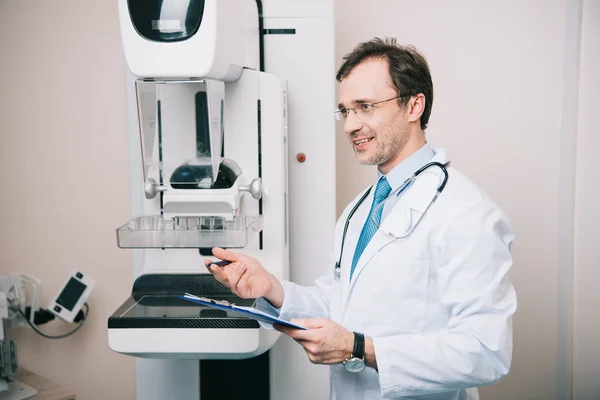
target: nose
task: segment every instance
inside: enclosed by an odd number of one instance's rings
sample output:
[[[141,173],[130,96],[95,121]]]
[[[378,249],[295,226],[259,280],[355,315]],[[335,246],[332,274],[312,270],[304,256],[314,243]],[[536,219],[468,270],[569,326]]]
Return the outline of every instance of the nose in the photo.
[[[349,135],[354,132],[358,131],[362,128],[363,124],[359,119],[357,116],[356,112],[352,111],[351,110],[348,114],[347,118],[344,122],[344,130],[347,135]]]

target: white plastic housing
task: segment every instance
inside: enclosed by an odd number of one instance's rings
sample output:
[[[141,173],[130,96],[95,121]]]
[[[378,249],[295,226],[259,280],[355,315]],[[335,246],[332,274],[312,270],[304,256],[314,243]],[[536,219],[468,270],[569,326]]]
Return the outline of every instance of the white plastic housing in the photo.
[[[75,270],[67,277],[63,286],[57,294],[55,298],[50,301],[47,309],[58,317],[68,322],[73,322],[75,318],[94,288],[96,283],[94,279],[87,275]]]
[[[184,78],[193,77],[210,78],[225,81],[234,81],[240,76],[243,67],[254,69],[259,69],[258,11],[254,0],[205,0],[204,13],[201,24],[197,32],[186,40],[175,42],[153,42],[139,35],[131,20],[127,0],[119,0],[119,15],[122,41],[126,60],[130,70],[135,76],[153,78]]]
[[[287,173],[290,188],[285,204],[289,202],[291,211],[289,222],[294,234],[290,239],[289,268],[286,239],[286,255],[276,252],[271,254],[270,247],[258,251],[258,238],[240,251],[257,257],[267,268],[286,271],[282,275],[304,285],[313,284],[315,278],[327,273],[335,222],[335,128],[332,112],[335,107],[335,86],[333,0],[262,0],[263,8],[264,28],[268,30],[295,30],[295,34],[267,34],[264,38],[265,71],[286,81],[289,95],[289,139],[285,143],[289,146],[290,164]],[[270,374],[271,398],[282,399],[327,398],[329,385],[327,369],[312,365],[306,361],[306,356],[293,341],[281,340],[270,349]],[[136,391],[138,399],[151,400],[174,398],[199,399],[199,362],[193,361],[137,358],[136,363]],[[159,202],[144,200],[138,124],[135,102],[134,78],[128,74],[128,109],[130,154],[132,175],[131,184],[131,209],[133,215],[159,212]],[[173,274],[176,267],[201,272],[201,261],[196,250],[133,250],[133,277],[165,267]],[[256,110],[237,102],[239,121],[226,116],[226,146],[236,146],[227,139],[232,126],[241,127],[256,122]],[[302,376],[303,381],[311,382],[311,386],[289,391],[294,376]],[[267,238],[279,232],[281,241],[288,233],[265,228],[265,246],[271,246],[278,244]],[[263,101],[263,124],[278,124],[276,114],[267,112]],[[235,13],[241,1],[216,0]],[[143,76],[139,68],[131,65],[132,52],[126,51],[127,61],[134,75]],[[120,348],[116,331],[109,332],[110,347]],[[263,160],[275,143],[270,143],[263,138]],[[243,141],[237,151],[254,152],[255,146],[244,148],[247,144]],[[299,152],[307,154],[306,162],[301,163],[294,161]],[[226,112],[231,112],[232,97],[228,88]],[[257,204],[244,199],[243,206],[257,208]],[[245,157],[243,171],[251,179]],[[136,349],[138,357],[146,357],[143,349]],[[169,71],[160,71],[165,77],[176,76]],[[120,15],[124,16],[122,5],[124,0],[120,0]],[[265,209],[273,202],[265,201],[263,205]],[[314,221],[319,221],[319,229],[314,229]],[[285,267],[280,267],[279,260],[285,260]],[[175,351],[159,346],[162,351]],[[188,346],[194,346],[193,342],[187,341]],[[247,338],[251,340],[253,334],[249,333]]]
[[[225,126],[224,147],[225,157],[235,160],[243,172],[239,185],[248,185],[253,178],[261,176],[263,185],[262,210],[263,232],[254,235],[240,251],[258,259],[272,274],[285,279],[289,278],[289,254],[287,168],[287,135],[286,90],[285,83],[276,76],[246,69],[237,81],[225,85],[224,122]],[[261,329],[251,330],[189,329],[190,333],[182,334],[179,329],[146,328],[142,329],[109,329],[109,346],[115,351],[141,357],[166,358],[245,358],[255,356],[269,349],[279,337],[279,333]],[[197,249],[144,249],[140,251],[134,274],[136,278],[140,275],[154,273],[174,274],[181,273],[207,273]],[[142,202],[136,212],[141,215],[159,215],[161,206],[159,196],[147,200],[141,190],[135,194]],[[240,203],[240,215],[260,215],[259,202],[245,191]],[[231,335],[237,345],[232,347],[213,345],[214,338]]]
[[[259,355],[271,348],[279,337],[279,333],[275,331],[269,331],[261,328],[251,329],[198,329],[190,328],[172,329],[153,329],[145,328],[143,329],[109,329],[108,336],[109,344],[112,350],[125,354],[143,358],[176,359],[245,359]]]
[[[234,160],[243,172],[238,185],[248,185],[252,179],[261,176],[263,186],[262,209],[262,250],[259,234],[255,234],[241,251],[260,260],[271,273],[284,278],[289,277],[288,193],[287,182],[287,116],[285,111],[286,97],[285,83],[275,75],[245,69],[239,80],[225,85],[224,124],[225,133],[224,138],[225,157]],[[136,277],[143,274],[154,272],[184,271],[205,272],[204,268],[197,268],[203,262],[196,249],[144,249],[143,260],[134,272]],[[150,199],[145,198],[142,190],[134,192],[140,206],[133,211],[134,216],[149,215],[159,215],[161,210],[160,196]],[[248,216],[259,215],[259,202],[246,192],[242,192],[239,214]],[[178,191],[169,188],[165,194],[165,201],[189,201],[171,196]],[[194,193],[188,194],[194,201],[203,201],[202,190],[198,190],[197,198]],[[259,155],[259,128],[261,149]],[[261,119],[259,127],[259,103]]]
[[[224,94],[224,82],[204,79],[184,80],[154,80],[138,79],[136,83],[145,184],[150,178],[160,183],[160,175],[164,176],[164,182],[168,185],[174,171],[183,165],[205,166],[211,169],[212,175],[202,187],[210,187],[216,179],[222,142],[222,105]],[[175,179],[175,183],[183,182]]]

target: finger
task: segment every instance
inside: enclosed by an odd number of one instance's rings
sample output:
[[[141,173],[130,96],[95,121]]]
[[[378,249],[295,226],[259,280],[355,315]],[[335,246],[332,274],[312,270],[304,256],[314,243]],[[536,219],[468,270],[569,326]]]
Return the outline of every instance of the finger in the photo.
[[[212,273],[216,280],[226,285],[227,285],[227,275],[223,269],[217,266],[215,266],[211,264],[211,265],[206,266],[206,267],[210,273]]]
[[[296,339],[295,340],[296,342],[302,346],[310,362],[314,364],[320,364],[324,363],[324,360],[321,354],[317,353],[316,350],[318,350],[313,342]]]
[[[314,335],[310,331],[296,328],[288,326],[279,325],[280,327],[276,329],[294,339],[294,340],[311,341]]]
[[[250,293],[251,289],[249,284],[250,272],[246,267],[244,267],[244,271],[236,285],[237,290],[240,292],[246,293]]]
[[[231,269],[229,266],[221,267],[212,263],[206,266],[206,267],[210,273],[212,273],[215,278],[220,282],[228,286],[229,286],[230,277],[231,273]]]
[[[324,327],[326,324],[330,322],[331,321],[327,319],[317,318],[308,318],[304,319],[291,319],[290,323],[291,322],[295,324],[303,326],[309,329],[315,329]]]
[[[223,284],[233,292],[238,295],[240,295],[236,286],[247,269],[246,265],[242,263],[234,262],[236,263],[228,263],[228,264],[224,266],[220,266],[216,263],[212,263],[207,267],[219,282]]]
[[[280,332],[289,336],[289,334],[294,328],[284,325],[278,323],[274,323],[273,326],[274,329]]]
[[[210,259],[204,259],[204,265],[207,267],[214,264],[215,265],[220,266],[222,267],[230,264],[232,262],[230,261],[224,260],[220,260],[214,261]]]
[[[246,281],[247,279],[247,269],[245,265],[241,265],[236,263],[237,264],[231,264],[233,268],[229,267],[228,270],[228,279],[232,287],[238,289],[243,276],[246,275]]]
[[[307,352],[309,350],[307,349],[311,346],[312,342],[302,339],[294,339],[294,341],[301,345]]]
[[[212,249],[212,251],[213,255],[218,258],[222,260],[235,261],[240,261],[241,259],[241,255],[232,251],[223,249],[221,248],[216,247]]]
[[[211,262],[210,266],[211,265],[215,265],[221,267],[227,266],[227,265],[231,264],[231,261],[225,260],[220,260],[222,261]]]
[[[212,273],[211,266],[213,263],[213,261],[209,259],[204,259],[204,264],[208,271]]]
[[[231,262],[226,260],[217,261],[213,261],[209,259],[205,259],[204,262],[205,267],[206,267],[209,272],[214,273],[218,271],[224,272],[223,269],[218,267],[224,267],[230,264],[231,264]],[[214,265],[217,268],[213,268]]]
[[[285,325],[277,323],[273,324],[274,329],[280,332],[289,336],[294,339],[296,339],[299,337],[299,333],[303,332],[307,332],[304,330]],[[304,340],[303,337],[302,340]]]

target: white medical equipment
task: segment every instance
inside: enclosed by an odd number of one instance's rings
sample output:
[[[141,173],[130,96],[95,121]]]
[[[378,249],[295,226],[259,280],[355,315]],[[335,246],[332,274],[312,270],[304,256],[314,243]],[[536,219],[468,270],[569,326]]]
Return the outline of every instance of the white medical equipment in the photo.
[[[26,274],[11,274],[0,276],[0,400],[22,400],[35,396],[39,391],[11,378],[17,373],[18,363],[18,358],[16,342],[7,338],[7,332],[8,328],[24,326],[28,325],[37,333],[45,338],[58,339],[70,336],[81,328],[85,322],[88,309],[84,299],[81,304],[86,306],[86,312],[79,312],[81,307],[76,308],[77,300],[82,296],[76,297],[77,287],[69,283],[72,277],[68,277],[66,286],[57,295],[51,305],[62,304],[68,308],[73,303],[71,308],[72,316],[67,317],[71,322],[75,321],[78,325],[65,334],[57,335],[49,335],[40,331],[37,326],[53,320],[56,313],[39,307],[40,300],[41,284],[39,279]],[[88,288],[85,298],[93,288],[93,283]],[[86,283],[94,282],[90,277],[86,277]],[[80,272],[74,270],[73,274],[79,274],[83,276]]]
[[[231,294],[204,269],[202,257],[210,257],[212,247],[233,248],[258,259],[272,274],[289,280],[291,266],[297,265],[296,279],[301,278],[316,256],[325,266],[335,223],[334,126],[327,111],[334,103],[332,1],[248,0],[118,0],[124,54],[128,65],[129,108],[136,116],[130,132],[132,219],[117,229],[117,246],[134,250],[134,279],[131,295],[108,320],[108,344],[115,351],[136,357],[136,397],[142,399],[182,398],[197,399],[213,379],[199,380],[199,360],[252,359],[262,357],[275,363],[279,355],[264,353],[275,345],[280,333],[261,329],[255,320],[237,317],[177,298],[186,292],[249,307],[254,300],[242,300]],[[295,368],[288,357],[275,367],[265,369],[273,397],[278,398],[277,376]],[[316,191],[324,196],[318,201],[305,195]],[[313,271],[307,281],[324,273]],[[311,220],[321,224],[316,234]]]
[[[7,338],[7,332],[8,328],[24,325],[27,306],[25,285],[30,285],[31,303],[30,323],[34,320],[35,311],[39,309],[39,297],[41,284],[37,278],[24,274],[0,275],[0,397],[12,400],[19,400],[28,398],[37,394],[37,390],[11,378],[17,372],[18,364],[18,358],[16,342]]]
[[[51,300],[48,306],[48,310],[58,317],[67,322],[73,322],[94,288],[96,281],[88,275],[78,270],[73,270],[70,275],[66,279],[62,289],[58,293],[56,297]]]

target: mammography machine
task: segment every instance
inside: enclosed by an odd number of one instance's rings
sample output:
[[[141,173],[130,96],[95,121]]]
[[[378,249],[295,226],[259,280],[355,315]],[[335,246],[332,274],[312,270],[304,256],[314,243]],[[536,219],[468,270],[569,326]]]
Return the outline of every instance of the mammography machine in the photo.
[[[239,386],[252,398],[306,398],[302,393],[284,394],[299,371],[308,380],[312,373],[327,391],[328,371],[312,369],[304,354],[291,347],[293,342],[279,340],[279,332],[262,329],[256,321],[208,308],[177,298],[185,292],[250,306],[253,301],[236,298],[209,274],[202,263],[214,247],[225,247],[257,258],[273,275],[307,284],[326,272],[335,221],[335,173],[333,33],[332,1],[250,0],[118,0],[121,32],[128,73],[128,110],[130,114],[130,139],[132,219],[117,229],[117,241],[120,248],[134,249],[134,280],[131,295],[108,320],[109,346],[115,351],[136,357],[136,398],[149,400],[171,398],[199,399],[230,398],[232,387]]]

